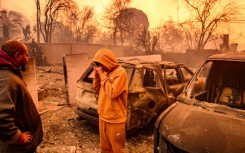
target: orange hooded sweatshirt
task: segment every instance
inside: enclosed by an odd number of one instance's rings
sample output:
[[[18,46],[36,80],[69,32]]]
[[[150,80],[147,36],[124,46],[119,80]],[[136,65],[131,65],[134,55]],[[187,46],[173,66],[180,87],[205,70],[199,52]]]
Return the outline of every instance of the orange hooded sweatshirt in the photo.
[[[95,91],[95,92],[99,94],[98,103],[98,113],[101,119],[106,122],[111,123],[121,123],[126,122],[127,108],[128,86],[128,82],[126,70],[121,66],[119,65],[117,60],[113,52],[107,49],[101,49],[96,53],[94,58],[93,61],[101,63],[103,66],[107,68],[108,72],[106,72],[95,75],[93,83],[93,87]]]

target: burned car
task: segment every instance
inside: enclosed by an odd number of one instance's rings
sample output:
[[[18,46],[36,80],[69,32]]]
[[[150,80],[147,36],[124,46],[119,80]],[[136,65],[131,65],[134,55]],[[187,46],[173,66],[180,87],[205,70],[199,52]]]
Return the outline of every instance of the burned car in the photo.
[[[127,61],[118,61],[124,67],[127,72],[129,83],[128,88],[129,86],[127,113],[126,130],[127,132],[134,131],[147,125],[152,119],[157,117],[159,114],[161,112],[174,102],[177,94],[181,93],[186,83],[191,77],[194,73],[182,64],[171,62],[162,61],[160,62],[148,62],[137,59],[132,59]],[[98,121],[97,104],[98,96],[92,88],[93,76],[94,78],[93,69],[94,65],[92,63],[77,82],[77,90],[76,99],[77,107],[76,112],[80,117],[85,119],[98,126]]]
[[[245,91],[245,53],[240,53],[230,53],[213,55],[207,58],[203,65],[198,69],[181,94],[176,98],[176,102],[170,106],[160,114],[155,124],[154,135],[154,153],[191,152],[220,152],[224,153],[239,152],[244,152],[245,148]],[[194,85],[195,80],[204,80],[205,85],[202,87]]]

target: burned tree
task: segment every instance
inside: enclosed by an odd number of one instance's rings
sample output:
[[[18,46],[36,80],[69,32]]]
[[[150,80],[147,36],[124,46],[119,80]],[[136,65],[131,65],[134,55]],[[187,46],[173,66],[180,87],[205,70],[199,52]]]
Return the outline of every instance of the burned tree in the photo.
[[[183,40],[184,38],[183,31],[178,25],[178,23],[175,23],[171,18],[170,20],[166,22],[161,26],[159,27],[160,39],[160,46],[161,50],[168,51],[176,51],[178,48],[179,47],[183,45]]]
[[[40,27],[41,32],[45,42],[51,42],[52,38],[52,33],[57,25],[58,25],[59,17],[69,14],[71,11],[72,10],[77,7],[76,3],[74,1],[70,0],[47,0],[45,5],[44,12],[44,21]],[[62,20],[64,20],[63,18]]]
[[[133,44],[136,42],[138,35],[142,32],[144,28],[148,29],[149,27],[149,22],[146,14],[142,11],[135,8],[129,8],[128,6],[131,2],[130,0],[124,1],[118,0],[114,2],[106,9],[106,11],[104,15],[105,22],[107,26],[106,27],[112,34],[113,44],[118,44],[117,40],[120,40],[120,44],[123,45],[126,43],[131,44],[129,43]]]
[[[240,9],[241,9],[237,2],[233,1],[211,0],[203,0],[197,1],[187,0],[183,0],[184,3],[190,12],[191,16],[190,19],[180,24],[186,32],[186,36],[189,36],[186,38],[192,38],[187,40],[192,41],[194,41],[195,46],[194,47],[198,50],[203,50],[205,46],[212,38],[212,37],[219,26],[219,25],[224,23],[228,23],[231,21],[236,19],[239,14]]]
[[[104,19],[105,26],[108,30],[112,32],[112,34],[113,44],[117,44],[117,33],[120,32],[120,27],[118,27],[120,24],[120,20],[116,22],[116,19],[119,15],[122,10],[126,9],[131,2],[131,0],[114,0],[116,1],[112,1],[112,3],[106,9],[103,17]],[[122,45],[122,41],[121,39],[121,43]],[[121,36],[121,33],[120,34]]]
[[[117,16],[115,21],[117,29],[118,29],[121,42],[121,46],[122,45],[126,42],[131,45],[136,43],[135,42],[137,41],[137,37],[141,34],[142,31],[147,30],[148,30],[149,26],[149,23],[147,15],[142,11],[135,8],[126,8],[128,9],[121,10],[119,15]]]
[[[78,13],[77,19],[78,17],[78,22],[76,23],[75,34],[75,41],[80,42],[84,42],[88,43],[91,42],[97,31],[96,24],[97,26],[97,24],[94,18],[95,12],[93,7],[85,6],[79,14]]]
[[[37,39],[38,44],[40,41],[40,33],[41,19],[41,11],[40,0],[35,0],[36,8],[36,25]]]
[[[30,40],[31,32],[30,25],[26,25],[25,29],[24,27],[22,27],[22,31],[24,35],[24,38],[25,42],[28,42],[29,38]]]
[[[24,20],[24,16],[20,13],[15,11],[9,11],[8,14],[9,28],[10,34],[10,38],[14,39],[12,38],[16,39],[17,35],[19,35],[23,32],[21,31],[22,29],[23,24]]]
[[[156,53],[157,49],[159,46],[160,33],[157,30],[153,32],[151,32],[147,29],[145,29],[138,35],[137,40],[137,47],[144,50],[145,54],[148,55],[152,55]]]
[[[8,24],[9,34],[11,39],[18,39],[22,41],[27,42],[30,40],[32,35],[30,34],[33,34],[33,30],[31,29],[30,22],[27,18],[27,17],[23,15],[23,14],[19,12],[9,10],[7,18],[8,22]]]

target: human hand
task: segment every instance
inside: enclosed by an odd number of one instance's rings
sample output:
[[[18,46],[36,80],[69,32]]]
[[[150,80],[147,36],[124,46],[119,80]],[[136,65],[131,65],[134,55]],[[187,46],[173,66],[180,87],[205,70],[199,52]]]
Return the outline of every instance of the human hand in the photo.
[[[98,72],[96,67],[98,66],[96,66],[93,68],[95,76],[98,76]]]
[[[28,143],[32,142],[32,139],[33,137],[30,132],[25,132],[21,133],[21,134],[16,143],[17,144],[21,144]]]
[[[33,137],[30,132],[23,132],[21,136],[22,136],[23,142],[24,143],[28,143],[32,142]]]
[[[103,66],[96,66],[95,68],[94,66],[95,74],[97,74],[95,73],[99,74],[104,72],[103,68],[101,67]]]

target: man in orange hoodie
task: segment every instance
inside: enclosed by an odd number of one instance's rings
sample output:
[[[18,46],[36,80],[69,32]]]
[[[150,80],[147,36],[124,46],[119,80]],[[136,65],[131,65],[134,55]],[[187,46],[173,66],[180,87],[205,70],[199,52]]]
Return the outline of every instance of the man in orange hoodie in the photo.
[[[100,145],[102,153],[107,153],[111,152],[118,153],[123,153],[125,145],[126,140],[125,129],[127,110],[128,84],[127,73],[123,67],[119,65],[117,60],[113,52],[107,49],[100,49],[95,55],[93,61],[97,64],[94,68],[95,75],[93,83],[93,86],[96,93],[99,94],[98,103],[99,124],[100,136]]]

